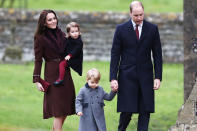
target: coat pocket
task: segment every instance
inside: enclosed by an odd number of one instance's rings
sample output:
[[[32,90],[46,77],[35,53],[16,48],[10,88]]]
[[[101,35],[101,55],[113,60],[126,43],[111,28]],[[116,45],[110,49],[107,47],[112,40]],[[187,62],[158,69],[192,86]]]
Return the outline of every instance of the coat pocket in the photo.
[[[84,108],[88,107],[88,103],[82,103],[83,108]]]
[[[100,105],[102,108],[106,105],[104,103],[100,103]]]
[[[126,70],[135,68],[137,66],[134,64],[130,64],[126,65],[120,65],[119,68],[121,70]]]

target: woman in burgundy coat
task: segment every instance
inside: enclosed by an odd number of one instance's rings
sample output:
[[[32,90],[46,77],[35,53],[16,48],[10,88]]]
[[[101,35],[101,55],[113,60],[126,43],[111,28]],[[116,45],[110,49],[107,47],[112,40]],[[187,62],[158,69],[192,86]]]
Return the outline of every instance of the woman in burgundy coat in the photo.
[[[40,15],[38,22],[37,29],[34,38],[35,63],[34,68],[33,81],[36,85],[39,91],[43,91],[44,93],[43,114],[43,118],[46,119],[53,117],[54,117],[53,127],[53,131],[61,131],[64,121],[68,115],[71,115],[75,113],[75,91],[73,81],[70,74],[70,69],[67,69],[65,75],[64,80],[64,84],[63,86],[55,87],[54,88],[53,83],[58,77],[59,73],[59,62],[64,59],[64,49],[66,46],[65,34],[58,28],[58,22],[57,17],[54,11],[50,10],[43,10]],[[47,91],[48,92],[44,92],[44,89],[40,82],[40,77],[43,58],[45,62],[44,75],[44,77],[45,81],[49,83],[50,85]]]

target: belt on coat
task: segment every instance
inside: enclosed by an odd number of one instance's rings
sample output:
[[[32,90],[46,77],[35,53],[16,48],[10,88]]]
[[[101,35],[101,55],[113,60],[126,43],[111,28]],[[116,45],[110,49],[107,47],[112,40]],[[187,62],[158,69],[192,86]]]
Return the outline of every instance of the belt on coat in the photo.
[[[44,61],[49,62],[59,62],[63,60],[64,59],[58,58],[54,58],[56,59],[47,59]]]

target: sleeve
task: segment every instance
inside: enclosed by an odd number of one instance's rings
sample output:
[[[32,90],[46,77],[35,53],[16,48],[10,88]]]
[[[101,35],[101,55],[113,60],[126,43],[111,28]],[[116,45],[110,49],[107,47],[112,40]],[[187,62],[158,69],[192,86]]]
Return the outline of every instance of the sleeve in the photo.
[[[118,26],[117,27],[114,35],[113,42],[111,51],[111,55],[110,68],[110,81],[113,80],[117,80],[118,69],[120,60],[121,50],[121,45],[120,32],[119,34],[120,30]]]
[[[69,58],[72,58],[72,54],[67,54],[71,57]]]
[[[111,91],[109,94],[107,93],[103,90],[104,95],[103,98],[105,100],[110,101],[115,97],[116,93],[116,92]]]
[[[44,50],[43,45],[43,40],[41,38],[37,38],[35,39],[34,40],[34,53],[35,57],[34,62],[34,66],[33,79],[33,83],[38,82],[39,82],[40,78],[42,64],[43,50]]]
[[[76,113],[84,111],[82,109],[83,105],[82,107],[83,97],[83,89],[81,88],[76,98],[76,99],[75,103]]]
[[[156,28],[155,35],[152,37],[154,37],[154,41],[152,49],[153,55],[154,65],[154,69],[155,79],[160,79],[161,82],[162,80],[162,62],[163,64],[162,59],[162,51],[161,46],[160,37],[157,25]]]
[[[73,49],[68,53],[71,54],[72,57],[76,57],[79,53],[80,55],[81,50],[82,52],[83,47],[83,43],[81,39],[81,37],[77,38],[79,39],[73,39],[71,40],[71,44],[74,44]]]

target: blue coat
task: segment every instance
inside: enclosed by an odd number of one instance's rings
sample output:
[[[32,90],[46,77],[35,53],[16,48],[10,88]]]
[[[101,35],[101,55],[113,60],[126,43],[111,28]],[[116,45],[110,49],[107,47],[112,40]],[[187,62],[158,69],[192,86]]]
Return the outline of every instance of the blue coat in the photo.
[[[143,96],[140,96],[144,101],[143,106],[143,110],[149,112],[154,112],[154,100],[153,79],[156,78],[162,80],[162,53],[159,32],[157,26],[148,22],[144,20],[140,40],[137,39],[131,20],[124,23],[117,26],[114,36],[113,43],[111,51],[110,76],[110,80],[118,80],[119,84],[118,94],[117,107],[117,112],[130,112],[139,113],[139,99],[139,90]],[[153,62],[152,64],[151,57],[151,52],[153,57]],[[154,64],[154,70],[152,69]]]
[[[106,100],[111,101],[114,97],[117,94],[111,91],[110,94],[106,93],[103,89],[103,88],[99,86],[95,89],[90,88],[87,83],[85,86],[81,88],[77,97],[76,98],[76,113],[78,112],[82,112],[83,114],[84,115],[80,117],[79,130],[80,131],[106,131],[105,117],[104,114],[104,105],[105,107],[104,100]]]

